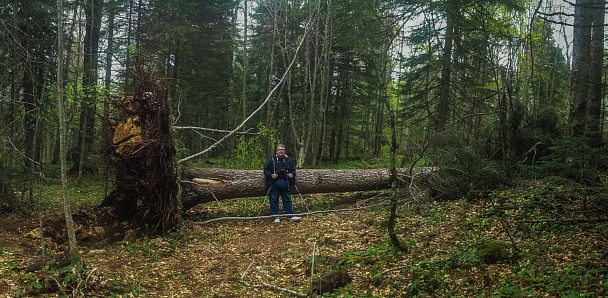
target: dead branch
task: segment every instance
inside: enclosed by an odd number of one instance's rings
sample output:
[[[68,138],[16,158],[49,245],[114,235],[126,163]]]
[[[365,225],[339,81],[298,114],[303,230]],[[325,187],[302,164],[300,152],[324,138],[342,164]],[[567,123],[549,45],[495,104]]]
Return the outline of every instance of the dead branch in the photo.
[[[386,205],[386,203],[381,203],[377,204],[363,207],[350,208],[346,209],[336,209],[319,211],[315,211],[306,213],[290,214],[271,215],[265,216],[243,217],[224,217],[212,219],[206,221],[200,222],[193,222],[196,224],[203,225],[208,224],[214,222],[234,220],[253,220],[262,219],[281,218],[285,218],[295,216],[304,216],[324,213],[343,212],[353,211],[371,208],[379,206]]]
[[[520,223],[566,223],[570,222],[581,223],[599,223],[608,221],[608,218],[585,219],[568,218],[564,219],[549,219],[527,220],[518,220],[515,222]]]
[[[373,276],[372,279],[385,274],[394,271],[399,270],[405,268],[407,268],[407,266],[398,266],[400,267],[390,268],[385,270]]]
[[[278,286],[271,285],[267,283],[266,283],[259,277],[261,285],[251,285],[252,287],[257,288],[264,288],[277,291],[279,292],[283,292],[291,294],[298,297],[308,297],[308,295],[292,290]]]

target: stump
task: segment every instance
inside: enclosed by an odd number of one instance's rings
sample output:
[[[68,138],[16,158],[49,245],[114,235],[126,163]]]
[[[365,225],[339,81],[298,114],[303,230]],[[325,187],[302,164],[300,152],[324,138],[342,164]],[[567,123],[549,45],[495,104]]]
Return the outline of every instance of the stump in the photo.
[[[124,97],[115,105],[120,114],[119,121],[111,126],[113,132],[104,134],[106,138],[104,156],[108,165],[115,169],[116,176],[115,189],[102,201],[102,207],[109,206],[114,209],[114,213],[121,220],[131,221],[135,226],[149,226],[153,235],[166,232],[178,224],[180,216],[179,189],[178,177],[174,163],[176,150],[170,128],[171,122],[166,82],[152,78],[153,70],[148,70],[140,63],[136,68],[135,73],[137,86],[133,95]]]

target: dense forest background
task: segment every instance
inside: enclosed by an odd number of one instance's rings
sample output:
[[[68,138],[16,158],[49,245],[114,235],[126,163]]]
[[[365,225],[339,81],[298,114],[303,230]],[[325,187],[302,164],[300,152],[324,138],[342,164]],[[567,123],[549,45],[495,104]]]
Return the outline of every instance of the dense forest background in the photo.
[[[103,134],[111,131],[116,103],[134,92],[134,64],[143,63],[159,78],[167,80],[180,163],[189,163],[228,158],[231,167],[258,169],[277,142],[285,143],[300,167],[314,168],[352,160],[381,160],[388,166],[391,144],[395,150],[397,167],[443,166],[465,175],[467,187],[495,172],[499,177],[555,175],[587,182],[598,182],[607,162],[604,152],[605,82],[604,1],[478,0],[409,1],[401,0],[258,0],[143,0],[15,1],[1,0],[0,5],[0,137],[0,175],[4,178],[24,177],[25,185],[40,173],[44,165],[60,163],[58,89],[65,104],[67,157],[73,175],[106,174],[101,157]],[[61,26],[57,23],[58,3],[62,1]],[[57,86],[57,69],[62,72],[62,86]],[[58,49],[58,33],[65,39]]]
[[[173,294],[183,297],[265,296],[283,295],[288,287],[300,298],[334,291],[333,297],[604,297],[608,289],[607,213],[606,84],[605,0],[5,0],[0,0],[0,213],[0,293],[17,297],[70,293],[75,297],[139,297]],[[335,173],[327,180],[362,184],[364,169],[383,182],[361,192],[338,193],[311,182],[309,193],[293,193],[304,221],[270,223],[260,214],[267,208],[266,197],[217,198],[212,190],[194,181],[201,169],[222,175],[224,184],[235,186],[248,180],[231,173],[248,172],[262,183],[261,166],[280,142],[297,163],[300,182],[311,172]],[[333,274],[341,269],[343,289],[322,290],[314,277]],[[192,200],[194,185],[213,196],[213,201]],[[338,176],[336,169],[353,171],[359,174]]]

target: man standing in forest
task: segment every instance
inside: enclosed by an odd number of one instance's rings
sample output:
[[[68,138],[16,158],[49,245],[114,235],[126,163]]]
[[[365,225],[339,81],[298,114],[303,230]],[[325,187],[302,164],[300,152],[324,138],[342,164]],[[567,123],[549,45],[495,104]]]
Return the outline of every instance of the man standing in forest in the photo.
[[[285,146],[282,144],[278,144],[275,149],[275,155],[270,158],[264,165],[264,173],[270,204],[270,210],[272,215],[279,215],[279,195],[282,198],[283,210],[285,214],[293,214],[293,209],[290,190],[290,185],[295,183],[296,170],[293,160],[285,154]],[[293,216],[289,218],[292,221],[297,221],[301,219],[301,217]],[[280,220],[277,216],[273,221],[279,224]]]

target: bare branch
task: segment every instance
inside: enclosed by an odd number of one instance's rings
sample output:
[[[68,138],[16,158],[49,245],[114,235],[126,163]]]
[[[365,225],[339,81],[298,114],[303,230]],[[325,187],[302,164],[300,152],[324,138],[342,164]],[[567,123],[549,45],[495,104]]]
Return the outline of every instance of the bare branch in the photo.
[[[260,277],[260,281],[261,285],[252,285],[252,287],[261,288],[265,288],[282,292],[288,293],[298,297],[308,297],[308,295],[301,293],[285,288],[278,286],[271,285],[267,283],[265,283]]]
[[[311,16],[307,23],[306,28],[298,46],[295,51],[294,56],[291,62],[285,71],[278,84],[271,90],[263,103],[254,111],[240,124],[233,130],[216,142],[203,151],[197,153],[182,159],[178,161],[181,163],[193,159],[201,155],[210,151],[238,131],[257,113],[270,101],[271,97],[278,88],[284,81],[290,71],[296,60],[297,54],[302,46],[310,30],[310,26],[314,16]]]
[[[232,131],[216,129],[198,127],[190,126],[174,126],[172,127],[178,130],[188,130],[205,131],[221,133],[231,133]],[[234,132],[237,134],[242,134],[259,135],[259,133],[251,132],[249,132],[253,129],[251,128],[244,132]]]

